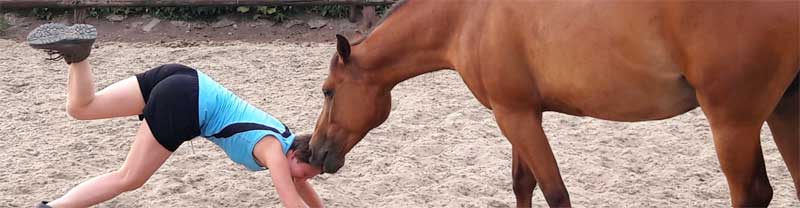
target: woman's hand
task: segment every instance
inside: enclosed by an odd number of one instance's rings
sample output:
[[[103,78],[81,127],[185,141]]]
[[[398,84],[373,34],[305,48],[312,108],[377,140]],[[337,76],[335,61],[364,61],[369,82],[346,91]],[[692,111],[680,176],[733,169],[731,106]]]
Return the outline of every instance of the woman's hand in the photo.
[[[264,163],[270,172],[272,180],[280,198],[285,207],[289,207],[293,208],[300,207],[306,207],[295,186],[295,184],[289,170],[289,162],[285,155],[283,154],[282,147],[278,140],[270,137],[268,137],[261,140],[256,146],[254,153],[258,160]]]
[[[313,188],[313,186],[309,183],[307,179],[301,179],[295,178],[294,182],[296,190],[297,190],[300,196],[309,207],[314,208],[320,208],[324,207],[322,201],[317,194]]]

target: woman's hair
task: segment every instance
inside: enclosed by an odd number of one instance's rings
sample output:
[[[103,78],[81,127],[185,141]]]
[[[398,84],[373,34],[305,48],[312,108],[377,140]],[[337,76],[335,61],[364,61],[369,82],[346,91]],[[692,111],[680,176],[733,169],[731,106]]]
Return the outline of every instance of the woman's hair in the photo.
[[[310,134],[301,134],[295,136],[295,139],[289,149],[295,151],[295,157],[301,161],[302,162],[309,163],[310,158],[311,156],[311,152],[309,147],[309,143],[312,135]]]

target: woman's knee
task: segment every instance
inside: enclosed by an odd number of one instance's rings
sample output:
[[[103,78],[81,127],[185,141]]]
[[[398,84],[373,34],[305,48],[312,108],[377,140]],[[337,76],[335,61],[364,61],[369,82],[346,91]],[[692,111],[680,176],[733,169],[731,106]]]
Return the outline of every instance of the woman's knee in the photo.
[[[90,120],[92,119],[90,114],[88,108],[84,106],[78,106],[73,104],[67,103],[66,108],[67,114],[71,117],[78,120]]]
[[[119,180],[122,190],[126,192],[135,190],[141,187],[146,183],[149,178],[149,176],[143,176],[131,173],[125,173],[127,172],[123,170],[119,170],[114,173],[117,177]]]

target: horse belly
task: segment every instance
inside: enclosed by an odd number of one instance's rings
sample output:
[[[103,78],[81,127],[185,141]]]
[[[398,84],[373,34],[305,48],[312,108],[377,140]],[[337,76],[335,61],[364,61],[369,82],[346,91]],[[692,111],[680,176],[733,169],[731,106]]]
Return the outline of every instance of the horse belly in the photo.
[[[670,44],[656,37],[641,36],[636,42],[622,43],[600,39],[594,39],[594,44],[582,44],[569,49],[559,48],[567,51],[568,56],[555,56],[546,63],[532,67],[538,89],[543,99],[545,109],[576,115],[581,115],[616,121],[638,121],[668,118],[688,111],[698,106],[694,89],[685,78],[678,61],[671,57]],[[605,51],[599,54],[595,48],[581,46],[599,46]]]
[[[586,116],[618,121],[636,121],[662,119],[681,114],[697,107],[695,91],[684,78],[679,61],[674,59],[675,43],[671,43],[664,35],[660,23],[663,19],[655,5],[629,5],[611,6],[588,1],[583,3],[553,4],[494,5],[482,21],[487,22],[473,21],[469,29],[486,31],[479,34],[464,33],[462,37],[465,46],[460,63],[456,67],[467,85],[480,102],[490,108],[500,105],[513,108],[540,107],[546,111],[555,111],[573,115]],[[472,53],[474,48],[481,48],[481,53]],[[469,43],[481,43],[476,46]]]
[[[617,78],[599,78],[582,80],[583,86],[575,86],[555,92],[543,92],[543,101],[545,110],[554,111],[580,116],[589,116],[602,119],[617,121],[637,121],[663,119],[681,114],[693,109],[698,106],[694,90],[681,75],[659,77],[657,76],[648,77],[644,79],[627,76],[617,76]]]
[[[677,44],[670,39],[663,29],[662,25],[666,19],[656,4],[601,4],[589,1],[584,4],[568,4],[545,8],[534,19],[539,20],[529,24],[529,43],[525,45],[529,60],[526,64],[536,83],[537,89],[542,98],[545,110],[618,121],[635,121],[661,119],[681,114],[698,106],[695,96],[695,90],[684,77],[681,61],[676,58]]]

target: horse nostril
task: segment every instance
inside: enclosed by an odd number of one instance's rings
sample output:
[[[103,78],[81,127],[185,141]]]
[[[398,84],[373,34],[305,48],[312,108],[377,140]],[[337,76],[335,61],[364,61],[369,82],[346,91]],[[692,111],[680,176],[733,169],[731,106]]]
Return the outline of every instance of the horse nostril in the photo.
[[[328,152],[329,151],[324,151],[324,152],[320,158],[320,162],[323,163],[324,163],[325,160],[327,156]]]
[[[312,151],[311,160],[311,161],[313,165],[322,166],[324,165],[324,162],[327,155],[327,151],[325,150],[319,150],[317,151]]]

